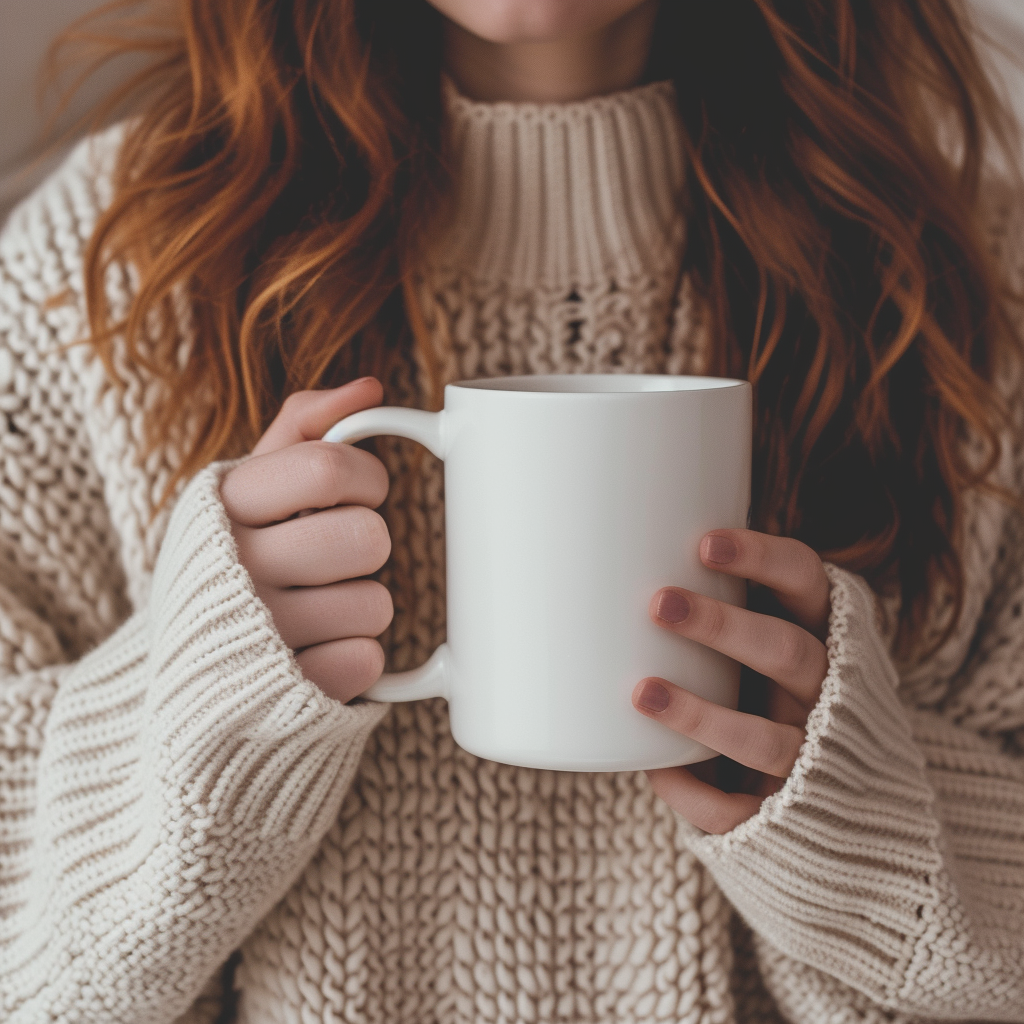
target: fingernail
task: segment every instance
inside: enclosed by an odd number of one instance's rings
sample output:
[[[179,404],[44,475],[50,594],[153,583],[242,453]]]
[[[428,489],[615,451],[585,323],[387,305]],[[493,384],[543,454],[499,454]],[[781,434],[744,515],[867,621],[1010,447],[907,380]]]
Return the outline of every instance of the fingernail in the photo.
[[[353,387],[364,382],[375,379],[371,376],[365,376],[349,382],[344,387]]]
[[[657,616],[666,622],[677,623],[684,621],[690,613],[690,602],[681,594],[672,590],[663,590],[661,594],[656,609]]]
[[[736,544],[729,538],[719,535],[711,535],[704,538],[704,561],[720,564],[726,564],[731,562],[736,558],[738,551]]]
[[[670,696],[665,687],[653,680],[646,680],[637,698],[637,704],[646,710],[657,713],[665,710],[669,704]]]

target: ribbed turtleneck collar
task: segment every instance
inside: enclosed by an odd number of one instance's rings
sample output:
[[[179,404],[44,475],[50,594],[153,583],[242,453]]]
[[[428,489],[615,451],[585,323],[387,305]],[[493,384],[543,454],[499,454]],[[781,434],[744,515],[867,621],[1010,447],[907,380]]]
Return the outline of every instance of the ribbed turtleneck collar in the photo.
[[[573,287],[593,284],[612,275],[627,279],[663,271],[677,256],[684,233],[679,200],[684,180],[680,127],[671,83],[661,82],[579,102],[542,104],[513,102],[481,103],[464,98],[446,81],[445,89],[454,161],[455,192],[451,221],[427,262],[438,269],[458,269],[478,279],[499,281],[515,286]]]

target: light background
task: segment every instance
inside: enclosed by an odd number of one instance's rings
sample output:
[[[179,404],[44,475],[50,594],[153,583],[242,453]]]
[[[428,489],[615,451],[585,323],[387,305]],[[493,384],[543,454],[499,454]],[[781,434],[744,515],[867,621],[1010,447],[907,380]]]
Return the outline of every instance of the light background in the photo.
[[[0,0],[0,217],[55,164],[55,158],[39,163],[34,162],[40,151],[39,136],[43,118],[36,100],[36,85],[39,62],[49,42],[61,28],[96,6],[96,0]],[[1000,45],[1024,60],[1024,0],[972,0],[979,22]],[[124,73],[127,65],[123,62],[89,84],[79,97],[70,114],[74,116],[85,110]],[[1009,93],[1020,116],[1024,119],[1024,73],[1004,58],[996,55],[993,61],[1007,81]]]

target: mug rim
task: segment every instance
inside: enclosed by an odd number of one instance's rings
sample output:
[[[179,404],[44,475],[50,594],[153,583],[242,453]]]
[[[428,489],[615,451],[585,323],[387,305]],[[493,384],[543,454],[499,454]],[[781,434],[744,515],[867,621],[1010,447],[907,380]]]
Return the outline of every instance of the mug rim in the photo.
[[[638,395],[647,394],[675,394],[722,391],[744,386],[751,387],[748,381],[732,378],[679,374],[607,374],[569,373],[501,376],[457,381],[447,384],[446,388],[497,393],[566,396]],[[585,382],[609,385],[590,388],[578,387]],[[620,386],[627,382],[659,385],[663,386]],[[686,386],[664,386],[672,382],[686,382]],[[558,387],[557,384],[576,384],[576,387]]]

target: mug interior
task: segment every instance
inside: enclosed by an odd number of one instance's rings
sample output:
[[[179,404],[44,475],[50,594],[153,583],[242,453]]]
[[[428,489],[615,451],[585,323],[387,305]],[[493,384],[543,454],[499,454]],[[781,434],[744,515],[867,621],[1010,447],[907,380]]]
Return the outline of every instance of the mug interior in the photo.
[[[566,394],[581,393],[634,393],[708,390],[743,386],[746,382],[734,379],[697,376],[638,374],[582,374],[508,376],[456,382],[449,387],[483,390]]]

